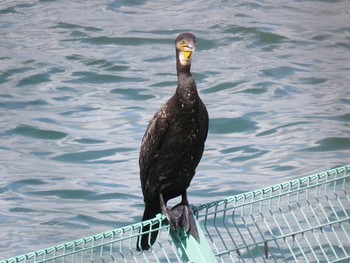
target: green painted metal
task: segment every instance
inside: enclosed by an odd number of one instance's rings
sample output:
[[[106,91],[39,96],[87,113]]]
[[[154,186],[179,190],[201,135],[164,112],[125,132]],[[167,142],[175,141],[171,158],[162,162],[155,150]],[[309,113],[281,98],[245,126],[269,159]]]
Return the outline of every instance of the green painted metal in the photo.
[[[348,165],[291,181],[250,192],[230,197],[217,201],[192,207],[197,219],[197,224],[200,240],[199,244],[193,237],[181,231],[174,233],[170,230],[164,216],[160,215],[153,219],[92,236],[12,258],[0,261],[0,263],[18,263],[97,262],[246,262],[350,262],[350,165]],[[136,251],[136,241],[142,227],[147,224],[151,226],[150,231],[160,231],[157,240],[149,251]]]
[[[203,231],[197,221],[196,222],[199,239],[198,241],[191,235],[186,233],[182,228],[176,233],[174,232],[170,232],[172,238],[180,256],[184,262],[199,263],[216,263],[217,260],[205,236]]]

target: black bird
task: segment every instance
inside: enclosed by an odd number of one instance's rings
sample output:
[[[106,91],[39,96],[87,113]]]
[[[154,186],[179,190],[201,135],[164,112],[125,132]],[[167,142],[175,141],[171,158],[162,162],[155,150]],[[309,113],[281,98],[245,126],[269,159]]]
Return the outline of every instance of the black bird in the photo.
[[[192,33],[182,33],[175,40],[178,85],[175,93],[155,114],[148,126],[143,138],[141,146],[139,160],[141,184],[144,198],[145,208],[142,220],[152,219],[160,212],[166,215],[172,229],[176,230],[179,226],[183,226],[185,230],[198,239],[197,232],[187,198],[187,191],[203,153],[208,130],[208,112],[197,92],[196,83],[190,71],[192,54],[195,50],[196,38]],[[137,249],[148,250],[155,241],[158,231],[142,234],[137,243]],[[181,203],[170,209],[166,206],[168,200],[179,196],[183,197]],[[149,231],[149,224],[143,227],[142,232]]]

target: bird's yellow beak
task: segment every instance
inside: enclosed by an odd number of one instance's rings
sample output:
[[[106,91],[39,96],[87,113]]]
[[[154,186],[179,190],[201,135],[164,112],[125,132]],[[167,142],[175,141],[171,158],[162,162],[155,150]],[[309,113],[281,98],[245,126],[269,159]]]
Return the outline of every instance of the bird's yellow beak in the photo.
[[[183,52],[184,59],[186,60],[190,60],[192,53],[191,51],[187,51],[183,50],[182,52]]]
[[[181,49],[183,56],[183,58],[187,61],[189,61],[191,59],[192,53],[193,53],[195,49],[193,45],[189,44],[187,45],[183,45],[182,44]]]

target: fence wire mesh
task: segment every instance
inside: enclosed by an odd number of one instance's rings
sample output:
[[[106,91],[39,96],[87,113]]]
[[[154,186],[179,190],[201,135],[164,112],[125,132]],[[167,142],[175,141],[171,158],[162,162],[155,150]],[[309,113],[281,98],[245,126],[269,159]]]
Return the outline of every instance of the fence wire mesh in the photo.
[[[201,228],[205,235],[218,262],[350,262],[350,165],[348,165],[281,184],[238,195],[214,202],[193,207]],[[0,263],[25,263],[90,262],[184,262],[172,238],[164,216],[160,216],[153,219],[67,243],[1,261]],[[144,224],[151,225],[151,231],[160,231],[157,240],[150,251],[136,251],[136,240]]]
[[[206,235],[210,240],[214,252],[220,262],[349,262],[350,258],[350,166],[346,166],[278,185],[239,195],[219,201],[197,207],[197,213],[199,221]]]

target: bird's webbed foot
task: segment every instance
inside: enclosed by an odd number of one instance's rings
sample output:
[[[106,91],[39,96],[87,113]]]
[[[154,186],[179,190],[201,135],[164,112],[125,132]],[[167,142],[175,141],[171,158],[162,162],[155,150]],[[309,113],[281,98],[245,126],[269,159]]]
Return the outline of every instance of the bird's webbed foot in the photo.
[[[182,226],[185,232],[191,234],[198,242],[199,238],[197,228],[193,213],[188,204],[184,204],[180,203],[171,209],[171,213],[176,214],[178,220],[177,223],[178,226]]]
[[[161,208],[162,212],[166,217],[169,223],[171,230],[176,231],[177,231],[179,227],[183,228],[185,232],[191,234],[197,241],[199,240],[198,233],[194,216],[191,210],[187,201],[187,197],[183,198],[183,201],[175,206],[171,209],[168,208],[164,202],[164,201],[161,195]]]
[[[164,201],[162,194],[160,194],[160,200],[161,210],[162,212],[166,217],[168,221],[171,228],[171,230],[176,231],[178,228],[180,223],[180,219],[182,215],[182,212],[179,210],[175,210],[169,209]]]

